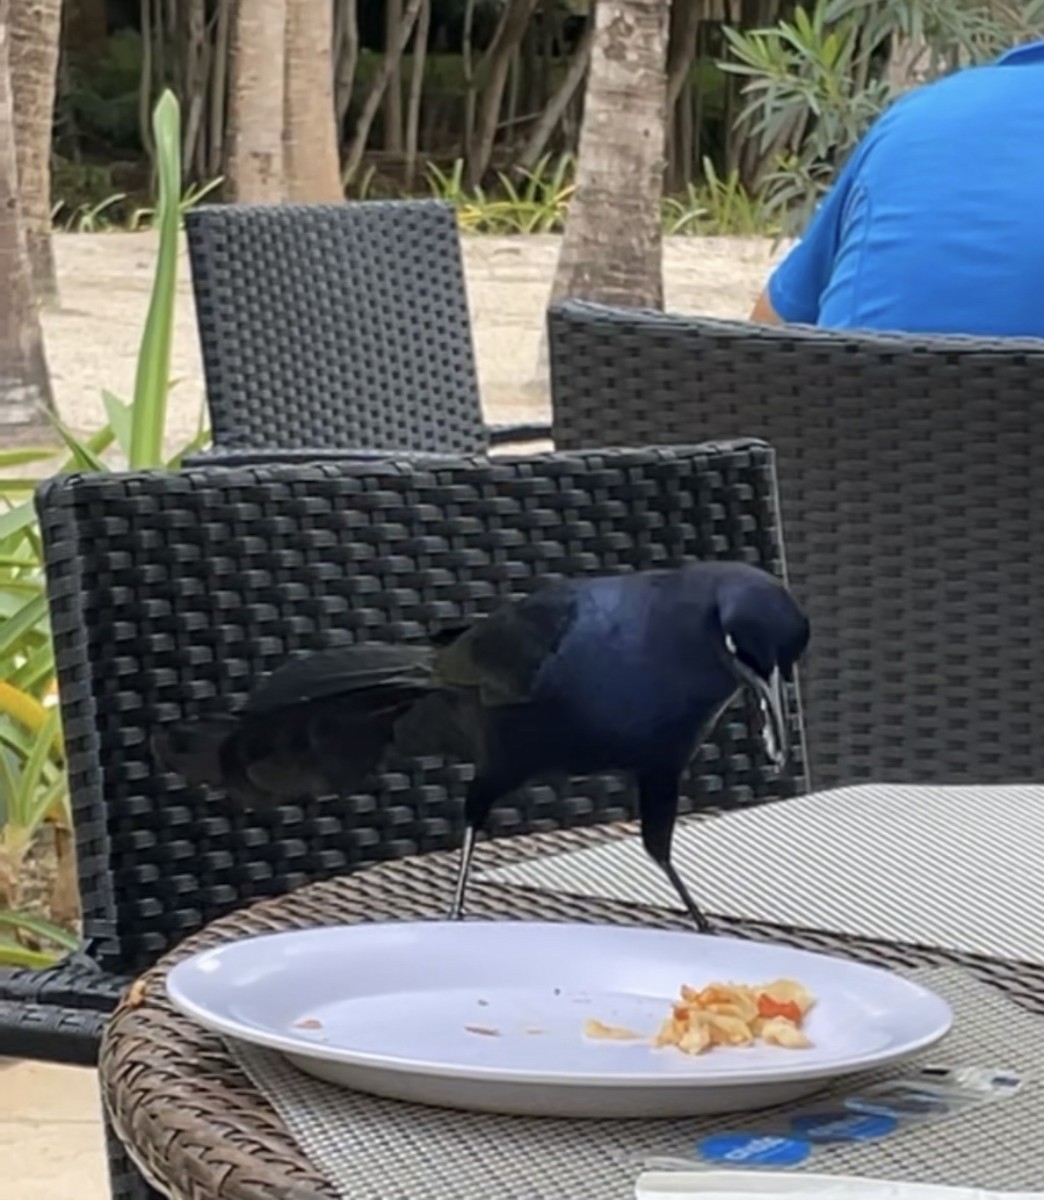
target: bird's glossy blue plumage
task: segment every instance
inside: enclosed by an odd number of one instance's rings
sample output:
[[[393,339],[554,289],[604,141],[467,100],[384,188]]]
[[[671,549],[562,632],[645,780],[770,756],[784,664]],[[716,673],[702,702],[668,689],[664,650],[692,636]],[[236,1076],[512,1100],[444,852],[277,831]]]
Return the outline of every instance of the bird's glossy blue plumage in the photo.
[[[664,761],[685,763],[701,728],[737,691],[740,685],[727,666],[711,590],[685,589],[677,572],[660,577],[625,575],[586,581],[576,586],[576,608],[572,626],[537,677],[527,709],[529,719],[557,749],[561,762],[553,764],[576,773],[613,768],[632,768]]]
[[[668,875],[695,920],[706,924],[669,860],[681,772],[739,688],[751,688],[762,706],[767,753],[779,762],[787,750],[778,679],[788,677],[810,638],[808,622],[787,589],[765,571],[740,563],[712,562],[671,569],[556,582],[503,607],[471,627],[448,632],[432,646],[344,647],[290,664],[260,686],[237,721],[201,722],[164,731],[156,738],[157,753],[192,782],[218,783],[238,798],[262,802],[356,788],[371,774],[392,742],[405,753],[470,757],[477,766],[464,803],[468,833],[454,912],[459,912],[475,831],[485,824],[492,806],[517,788],[551,774],[621,771],[637,781],[644,846]]]

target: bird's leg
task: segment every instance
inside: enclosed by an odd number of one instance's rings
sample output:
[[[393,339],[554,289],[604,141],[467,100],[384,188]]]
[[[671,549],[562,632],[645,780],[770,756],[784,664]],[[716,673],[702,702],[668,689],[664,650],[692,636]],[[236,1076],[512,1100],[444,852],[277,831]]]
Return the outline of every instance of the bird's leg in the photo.
[[[679,785],[679,773],[663,770],[648,773],[638,776],[641,829],[643,844],[650,857],[664,872],[700,933],[709,934],[714,932],[712,925],[694,901],[685,883],[671,861],[671,844],[677,813]]]
[[[458,878],[453,902],[449,914],[449,919],[454,921],[462,918],[465,893],[477,836],[477,830],[473,825],[467,824],[465,831],[460,860]]]
[[[683,880],[677,870],[669,860],[664,860],[660,865],[678,894],[699,932],[706,934],[714,934],[714,928],[703,912],[696,904]]]
[[[462,917],[466,890],[478,833],[484,826],[495,803],[525,782],[525,775],[519,771],[503,769],[493,770],[487,768],[480,770],[469,786],[465,800],[464,811],[466,825],[454,898],[449,914],[449,920],[458,920]]]

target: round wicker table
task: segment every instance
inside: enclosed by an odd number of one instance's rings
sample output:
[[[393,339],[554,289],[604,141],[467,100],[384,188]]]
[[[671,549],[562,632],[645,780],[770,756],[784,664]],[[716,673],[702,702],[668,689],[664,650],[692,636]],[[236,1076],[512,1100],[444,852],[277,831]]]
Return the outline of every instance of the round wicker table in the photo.
[[[221,1039],[175,1011],[165,995],[164,979],[170,967],[200,950],[259,933],[352,922],[443,917],[456,879],[457,855],[440,853],[385,863],[340,880],[311,885],[283,897],[240,910],[187,939],[132,985],[111,1019],[102,1046],[99,1069],[103,1099],[115,1129],[135,1163],[153,1185],[176,1200],[338,1200],[338,1192],[306,1156],[280,1119],[232,1058]],[[1001,988],[1028,1007],[1044,1012],[1044,969],[931,950],[832,936],[779,926],[762,926],[720,918],[717,926],[735,935],[780,941],[888,966],[960,965]],[[474,918],[567,920],[689,929],[685,915],[628,904],[476,882],[469,888],[468,915]],[[633,824],[488,841],[476,852],[476,872],[635,833]]]

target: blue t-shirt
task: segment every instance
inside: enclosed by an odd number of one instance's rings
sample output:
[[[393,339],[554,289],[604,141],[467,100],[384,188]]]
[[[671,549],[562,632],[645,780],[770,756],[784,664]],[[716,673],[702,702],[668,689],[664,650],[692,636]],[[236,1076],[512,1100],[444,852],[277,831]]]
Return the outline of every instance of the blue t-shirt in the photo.
[[[767,293],[780,320],[831,328],[981,335],[1044,337],[1044,43],[1020,46],[991,65],[966,69],[907,94],[884,113],[854,151],[799,242],[771,275]]]

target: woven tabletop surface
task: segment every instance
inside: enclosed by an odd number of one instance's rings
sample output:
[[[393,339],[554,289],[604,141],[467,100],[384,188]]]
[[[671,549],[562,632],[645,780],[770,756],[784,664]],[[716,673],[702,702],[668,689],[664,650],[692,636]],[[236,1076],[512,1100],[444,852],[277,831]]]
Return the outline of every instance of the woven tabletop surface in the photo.
[[[178,1200],[338,1200],[338,1191],[305,1154],[272,1107],[240,1068],[221,1038],[176,1012],[166,997],[164,978],[173,965],[201,950],[260,933],[360,921],[444,917],[455,879],[457,855],[442,853],[384,864],[342,879],[313,885],[238,912],[193,935],[136,982],[113,1015],[104,1038],[99,1067],[103,1099],[121,1139],[152,1185]],[[959,966],[1036,1012],[1044,1012],[1044,968],[927,948],[921,949],[717,917],[716,924],[723,932],[846,956],[887,967]],[[691,928],[684,914],[622,902],[475,881],[469,890],[469,917],[585,921],[684,929]],[[634,835],[634,824],[625,824],[486,842],[476,853],[478,871]]]

